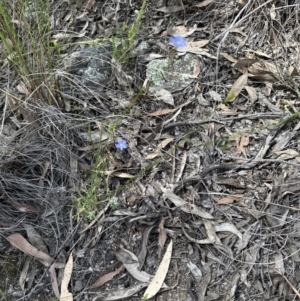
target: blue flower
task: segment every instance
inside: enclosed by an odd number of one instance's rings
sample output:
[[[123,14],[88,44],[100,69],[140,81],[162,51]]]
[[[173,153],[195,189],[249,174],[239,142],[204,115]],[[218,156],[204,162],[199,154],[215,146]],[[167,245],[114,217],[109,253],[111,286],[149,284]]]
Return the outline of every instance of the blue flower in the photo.
[[[117,141],[115,145],[117,149],[122,151],[126,149],[127,149],[128,145],[127,147],[127,143],[126,140],[125,140],[121,138],[117,138]]]
[[[176,35],[176,36],[170,38],[170,43],[176,48],[182,48],[186,46],[187,45],[187,41],[181,36],[180,35]]]

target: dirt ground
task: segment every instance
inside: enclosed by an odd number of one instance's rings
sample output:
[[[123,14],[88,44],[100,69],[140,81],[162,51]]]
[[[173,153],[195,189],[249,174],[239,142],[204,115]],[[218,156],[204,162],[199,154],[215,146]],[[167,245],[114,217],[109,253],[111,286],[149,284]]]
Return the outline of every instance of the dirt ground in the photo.
[[[300,4],[298,0],[166,1],[148,0],[130,54],[120,63],[112,57],[113,43],[102,47],[90,41],[112,38],[127,39],[130,25],[135,23],[143,1],[54,1],[48,14],[51,19],[51,38],[63,45],[60,54],[55,53],[55,73],[60,89],[59,93],[45,82],[38,87],[46,86],[57,101],[51,105],[22,88],[22,80],[7,62],[3,43],[0,44],[0,57],[3,68],[0,74],[1,115],[0,150],[0,300],[57,300],[58,295],[62,296],[63,278],[67,277],[69,266],[70,282],[66,285],[74,300],[143,300],[145,289],[157,271],[164,285],[150,300],[162,301],[297,300],[300,295],[299,253],[300,239],[300,194],[299,175],[300,161],[299,82]],[[90,84],[91,75],[84,71],[75,72],[66,62],[71,53],[80,54],[86,48],[107,60],[97,66],[92,76],[103,76],[97,85]],[[88,199],[91,186],[96,194],[97,211],[85,207],[92,217],[77,213],[79,199]],[[172,36],[184,38],[185,47],[179,47],[169,40]],[[125,141],[127,146],[121,151],[115,141]],[[159,80],[150,71],[151,63],[158,72]],[[66,265],[72,254],[73,267]],[[170,264],[167,255],[171,248]],[[60,33],[69,33],[61,39]]]

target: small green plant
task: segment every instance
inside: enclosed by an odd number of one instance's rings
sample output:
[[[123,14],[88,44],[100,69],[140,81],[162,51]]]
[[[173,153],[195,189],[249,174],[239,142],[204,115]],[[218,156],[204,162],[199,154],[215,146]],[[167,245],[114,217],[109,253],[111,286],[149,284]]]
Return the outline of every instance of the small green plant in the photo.
[[[148,299],[147,296],[148,295],[144,295],[141,299],[141,301],[146,301]]]
[[[105,172],[108,168],[108,162],[109,164],[108,158],[104,155],[100,155],[96,157],[94,166],[91,172],[89,181],[85,189],[78,192],[79,196],[75,199],[75,203],[76,215],[75,215],[77,222],[82,218],[86,218],[88,220],[92,220],[97,213],[98,205],[102,202],[99,197],[99,189],[105,187],[102,183],[105,183]]]
[[[126,33],[127,37],[124,39],[125,38],[118,39],[115,37],[111,37],[113,51],[112,52],[112,58],[118,61],[122,64],[126,63],[130,57],[131,53],[136,37],[139,32],[141,25],[141,21],[146,5],[146,1],[144,1],[137,15],[136,19],[132,25],[128,28],[127,24],[123,22],[122,29],[122,34]]]
[[[109,201],[109,205],[112,210],[116,210],[118,208],[119,204],[118,198],[116,197],[112,197]]]

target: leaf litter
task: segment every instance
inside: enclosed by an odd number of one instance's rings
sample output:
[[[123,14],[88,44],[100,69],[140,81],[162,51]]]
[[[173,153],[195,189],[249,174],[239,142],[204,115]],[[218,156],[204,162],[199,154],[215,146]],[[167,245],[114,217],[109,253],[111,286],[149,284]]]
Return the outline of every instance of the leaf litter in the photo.
[[[69,74],[73,82],[73,91],[63,91],[66,96],[57,98],[67,109],[32,102],[29,87],[18,79],[16,91],[9,81],[4,85],[28,98],[22,103],[14,93],[4,96],[1,132],[1,223],[4,235],[19,251],[2,242],[4,252],[28,258],[23,266],[19,284],[14,285],[15,294],[39,295],[37,278],[42,279],[45,289],[58,297],[65,255],[73,253],[77,268],[65,268],[65,276],[71,283],[64,281],[64,296],[97,300],[140,300],[152,283],[157,285],[148,297],[160,292],[159,297],[180,301],[189,298],[193,300],[253,300],[292,300],[299,296],[297,289],[299,262],[298,242],[299,238],[298,181],[299,164],[298,137],[299,121],[298,63],[297,36],[299,3],[292,1],[283,5],[279,1],[219,2],[209,0],[198,3],[179,5],[173,2],[163,7],[154,2],[147,6],[134,47],[145,40],[151,48],[135,51],[125,67],[112,61],[114,73],[106,82],[96,87],[87,87]],[[95,1],[84,1],[78,10],[64,2],[52,14],[52,42],[61,43],[62,53],[70,54],[87,46],[94,36],[109,38],[115,33],[114,24],[132,23],[140,6],[134,0],[127,6],[120,2],[113,6]],[[80,187],[87,187],[95,161],[94,150],[103,152],[109,161],[97,190],[98,210],[93,219],[75,221],[72,200]],[[194,53],[193,62],[188,70],[183,70],[186,81],[170,85],[168,76],[159,74],[164,90],[159,94],[151,94],[152,80],[145,81],[146,67],[152,56],[167,59],[167,66],[172,71],[172,66],[185,52]],[[115,136],[128,140],[128,149],[117,153],[109,128],[109,122],[116,122]],[[119,208],[113,208],[102,202],[108,190],[118,192]],[[177,50],[168,43],[168,35],[180,34],[188,44]],[[1,55],[6,64],[2,75],[5,79],[8,63],[4,51]],[[180,279],[175,290],[171,286],[178,273]],[[50,265],[51,282],[43,276]],[[168,285],[167,294],[160,286],[161,281]],[[120,260],[128,266],[121,272]],[[159,282],[154,281],[157,272],[161,275]],[[103,137],[98,126],[99,122],[103,125]],[[144,91],[137,91],[145,82]],[[123,109],[133,103],[125,114]],[[166,261],[162,254],[170,254]],[[34,259],[42,260],[45,267]],[[92,293],[86,287],[93,287]]]

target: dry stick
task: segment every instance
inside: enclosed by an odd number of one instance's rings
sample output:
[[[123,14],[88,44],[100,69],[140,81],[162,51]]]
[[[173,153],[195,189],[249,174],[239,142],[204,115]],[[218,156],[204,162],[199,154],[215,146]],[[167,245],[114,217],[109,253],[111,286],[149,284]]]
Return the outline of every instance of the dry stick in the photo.
[[[223,159],[227,159],[240,160],[252,162],[263,163],[276,163],[287,164],[295,167],[300,169],[300,164],[295,163],[279,159],[250,159],[238,157],[230,156],[224,156]]]
[[[163,127],[164,130],[177,126],[198,125],[204,124],[207,123],[224,123],[230,121],[235,121],[245,119],[250,119],[275,118],[284,117],[288,114],[282,113],[257,113],[255,114],[243,115],[239,116],[231,117],[216,119],[211,119],[191,121],[185,121],[175,122],[167,125]]]

